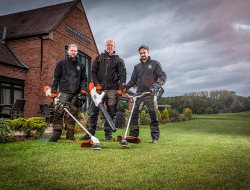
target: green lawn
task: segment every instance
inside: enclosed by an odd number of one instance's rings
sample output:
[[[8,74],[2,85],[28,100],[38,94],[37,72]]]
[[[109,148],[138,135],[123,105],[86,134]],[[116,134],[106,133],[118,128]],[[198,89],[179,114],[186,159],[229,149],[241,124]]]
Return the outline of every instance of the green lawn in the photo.
[[[80,148],[80,142],[70,142],[63,139],[57,143],[50,143],[43,139],[33,141],[19,142],[0,144],[0,189],[98,189],[250,189],[250,112],[245,113],[209,115],[202,115],[196,120],[168,124],[161,126],[161,134],[160,143],[156,145],[151,144],[150,134],[148,125],[141,127],[140,134],[142,144],[130,144],[131,149],[124,149],[119,146],[118,142],[108,142],[104,141],[104,133],[101,131],[97,133],[97,137],[101,140],[102,150],[98,151]],[[119,130],[114,136],[120,135],[123,131]]]

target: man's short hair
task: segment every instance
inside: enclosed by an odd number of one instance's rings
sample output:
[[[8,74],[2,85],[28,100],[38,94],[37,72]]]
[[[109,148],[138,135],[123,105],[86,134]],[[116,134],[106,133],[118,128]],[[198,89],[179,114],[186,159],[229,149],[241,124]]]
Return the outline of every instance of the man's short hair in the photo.
[[[68,50],[72,47],[76,47],[78,51],[78,45],[74,44],[69,44],[68,46]]]
[[[149,50],[148,46],[144,45],[142,45],[138,48],[138,52],[140,52],[141,49],[146,49],[148,52]]]
[[[115,41],[113,40],[107,40],[105,43],[105,45],[109,43],[113,43],[115,46]]]

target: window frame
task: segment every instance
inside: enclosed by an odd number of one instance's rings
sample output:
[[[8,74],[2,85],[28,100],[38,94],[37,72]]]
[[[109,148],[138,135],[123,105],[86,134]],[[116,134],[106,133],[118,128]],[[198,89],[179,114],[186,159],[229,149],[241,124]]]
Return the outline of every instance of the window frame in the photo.
[[[10,94],[11,98],[10,99],[11,104],[14,104],[14,96],[15,90],[23,91],[22,92],[22,99],[24,99],[24,88],[25,84],[23,83],[26,81],[22,80],[13,78],[2,76],[0,76],[0,104],[4,104],[3,103],[2,97],[3,89],[10,89]],[[7,84],[11,86],[9,87],[7,87],[2,84]],[[14,87],[17,86],[19,87]]]

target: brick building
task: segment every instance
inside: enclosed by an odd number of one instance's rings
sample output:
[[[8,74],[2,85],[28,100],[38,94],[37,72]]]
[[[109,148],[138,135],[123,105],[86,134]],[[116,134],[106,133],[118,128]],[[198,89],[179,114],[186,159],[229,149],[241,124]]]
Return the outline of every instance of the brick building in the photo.
[[[41,8],[2,16],[0,16],[0,23],[1,27],[0,34],[1,38],[0,45],[0,104],[13,104],[16,98],[22,98],[26,100],[25,109],[25,117],[37,116],[37,112],[38,104],[50,103],[51,99],[43,95],[43,86],[51,84],[56,63],[67,56],[66,51],[69,44],[74,43],[79,46],[79,57],[81,62],[87,66],[87,75],[89,76],[90,63],[98,54],[98,50],[81,1],[79,0]]]

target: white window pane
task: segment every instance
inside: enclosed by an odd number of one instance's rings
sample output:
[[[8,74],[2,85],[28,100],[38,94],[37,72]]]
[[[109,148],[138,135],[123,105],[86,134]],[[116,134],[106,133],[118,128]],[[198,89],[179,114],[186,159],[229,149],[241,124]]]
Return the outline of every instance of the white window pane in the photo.
[[[11,89],[8,89],[2,88],[2,95],[1,100],[2,100],[1,104],[11,104]]]
[[[21,90],[14,90],[14,101],[15,103],[16,99],[23,99],[23,94]]]
[[[4,83],[3,82],[2,87],[11,87],[11,85],[9,84]]]
[[[14,85],[14,88],[17,89],[22,89],[23,87],[19,85]]]

